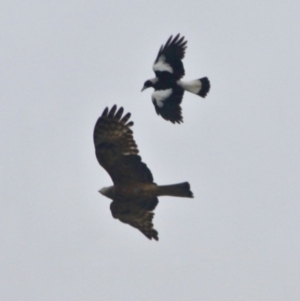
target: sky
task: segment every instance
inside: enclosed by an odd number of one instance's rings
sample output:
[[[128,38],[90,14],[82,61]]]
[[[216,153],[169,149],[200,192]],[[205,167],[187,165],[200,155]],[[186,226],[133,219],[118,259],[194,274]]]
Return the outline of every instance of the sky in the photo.
[[[300,2],[295,0],[233,1],[170,1],[103,1],[81,0],[25,1],[15,0],[2,3],[0,13],[0,115],[1,129],[0,240],[0,299],[6,301],[92,301],[96,300],[129,301],[171,300],[240,301],[297,301],[300,297],[300,184],[300,104],[299,100],[300,59],[299,52]],[[142,158],[152,172],[155,182],[162,185],[189,181],[194,199],[162,197],[155,211],[154,224],[159,233],[159,242],[149,240],[135,229],[112,218],[109,208],[110,200],[99,194],[97,190],[112,184],[110,177],[96,161],[92,139],[94,124],[106,106],[110,107],[115,104],[132,113],[134,135]],[[187,81],[206,76],[211,80],[211,90],[205,100],[187,92],[182,103],[184,123],[176,126],[157,116],[151,103],[151,89],[141,92],[144,81],[154,76],[152,66],[160,46],[165,43],[171,34],[183,34],[189,42],[184,63]]]

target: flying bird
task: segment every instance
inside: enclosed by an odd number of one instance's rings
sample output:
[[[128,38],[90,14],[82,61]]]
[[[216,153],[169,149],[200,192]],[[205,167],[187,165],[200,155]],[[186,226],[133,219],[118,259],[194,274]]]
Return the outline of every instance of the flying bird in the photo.
[[[129,121],[131,114],[127,113],[122,117],[124,110],[121,106],[118,110],[116,104],[109,110],[107,107],[97,121],[94,130],[94,141],[96,156],[99,163],[108,173],[113,181],[113,186],[102,188],[99,192],[112,200],[110,208],[113,217],[140,230],[147,238],[158,240],[158,232],[154,228],[153,224],[154,210],[158,203],[158,196],[171,196],[192,198],[193,196],[188,182],[170,185],[160,186],[154,183],[152,174],[146,164],[142,162],[137,145],[133,137],[133,133],[131,129],[133,122]]]
[[[173,123],[179,123],[183,122],[182,114],[182,110],[180,105],[185,91],[191,92],[204,98],[210,90],[210,83],[208,78],[206,77],[189,81],[182,81],[181,79],[185,74],[185,72],[182,60],[184,58],[187,42],[184,37],[180,37],[178,33],[174,38],[170,36],[165,45],[162,45],[159,51],[156,59],[153,65],[153,70],[156,76],[157,77],[147,80],[144,84],[142,91],[150,87],[154,87],[154,91],[152,95],[152,100],[157,114],[162,116],[166,120],[170,121]]]

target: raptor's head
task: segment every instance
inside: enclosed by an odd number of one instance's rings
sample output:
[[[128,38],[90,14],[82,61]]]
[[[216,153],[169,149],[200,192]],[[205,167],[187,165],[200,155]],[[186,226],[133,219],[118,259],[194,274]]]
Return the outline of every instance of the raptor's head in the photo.
[[[105,196],[109,198],[112,198],[113,196],[113,187],[111,186],[109,187],[104,187],[98,191],[100,193]]]

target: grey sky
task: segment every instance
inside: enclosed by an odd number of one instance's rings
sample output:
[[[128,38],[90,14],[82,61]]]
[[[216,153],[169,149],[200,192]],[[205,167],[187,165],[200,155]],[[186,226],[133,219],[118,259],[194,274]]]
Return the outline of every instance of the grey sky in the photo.
[[[120,1],[17,1],[2,3],[0,13],[1,42],[0,51],[1,150],[0,255],[0,299],[7,301],[26,301],[147,300],[297,301],[300,297],[300,218],[300,158],[300,112],[299,1]],[[112,184],[108,174],[98,165],[94,153],[92,134],[95,123],[105,106],[121,105],[132,114],[134,135],[144,162],[149,166],[157,183],[164,184],[190,181],[195,199],[160,198],[154,221],[160,237],[160,242],[150,241],[136,230],[113,219],[109,210],[109,200],[97,192],[100,188]],[[157,116],[151,101],[151,91],[140,92],[145,79],[153,77],[152,64],[160,47],[170,35],[180,32],[187,38],[188,46],[185,60],[186,80],[208,76],[213,87],[205,100],[186,92],[183,103],[184,124],[174,125]]]

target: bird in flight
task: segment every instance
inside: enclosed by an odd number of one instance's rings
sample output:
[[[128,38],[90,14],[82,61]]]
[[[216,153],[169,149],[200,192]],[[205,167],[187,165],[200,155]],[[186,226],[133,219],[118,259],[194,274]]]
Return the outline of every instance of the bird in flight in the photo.
[[[152,95],[152,100],[157,114],[162,116],[166,120],[170,121],[173,123],[183,123],[182,110],[180,105],[185,91],[191,92],[204,98],[210,90],[210,83],[208,78],[206,77],[189,81],[182,81],[181,79],[185,74],[185,72],[182,60],[184,58],[187,42],[184,37],[180,37],[178,33],[174,38],[170,36],[165,45],[162,45],[159,51],[156,59],[153,65],[153,70],[156,76],[155,78],[150,79],[145,82],[142,91],[150,87],[154,87],[154,91]]]
[[[153,224],[154,210],[158,203],[158,196],[170,196],[194,198],[188,182],[161,186],[154,183],[152,174],[146,164],[142,162],[137,145],[133,137],[133,133],[131,129],[133,122],[129,121],[131,114],[127,113],[122,117],[124,110],[121,106],[118,110],[116,104],[109,110],[107,107],[97,121],[94,130],[94,141],[96,156],[99,163],[109,174],[113,182],[113,186],[102,188],[99,192],[112,200],[110,208],[113,217],[140,230],[147,238],[158,240],[158,232],[154,228]]]

